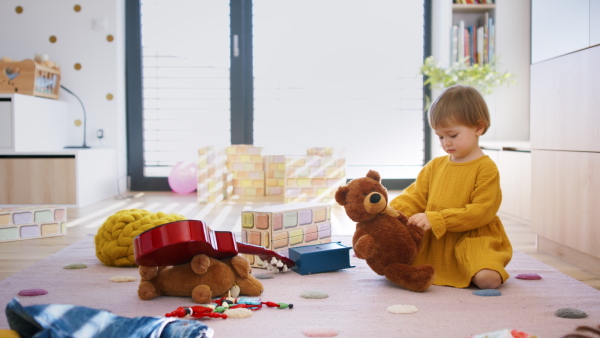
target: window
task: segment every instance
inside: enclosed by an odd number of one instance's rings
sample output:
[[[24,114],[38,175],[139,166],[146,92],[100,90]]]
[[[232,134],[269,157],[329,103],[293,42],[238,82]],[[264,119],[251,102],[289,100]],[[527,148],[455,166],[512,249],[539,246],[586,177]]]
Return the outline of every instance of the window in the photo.
[[[129,161],[132,190],[169,190],[166,178],[171,166],[180,161],[195,161],[197,148],[204,146],[224,146],[234,143],[251,143],[264,148],[267,154],[303,154],[309,146],[331,146],[346,153],[349,178],[364,175],[368,169],[376,169],[386,178],[414,179],[426,159],[424,126],[422,77],[417,74],[424,55],[426,16],[424,3],[411,0],[305,0],[301,2],[280,0],[232,0],[229,4],[220,0],[203,1],[185,0],[141,0],[127,2],[127,49],[128,75],[128,109]]]

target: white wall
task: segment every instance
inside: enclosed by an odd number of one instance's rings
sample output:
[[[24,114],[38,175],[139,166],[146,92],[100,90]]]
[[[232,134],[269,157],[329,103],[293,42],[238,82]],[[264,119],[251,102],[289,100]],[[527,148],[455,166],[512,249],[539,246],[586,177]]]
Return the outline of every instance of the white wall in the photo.
[[[56,0],[1,0],[0,5],[0,57],[8,57],[16,61],[34,58],[35,53],[44,53],[61,67],[61,84],[75,93],[83,101],[87,115],[87,144],[92,147],[104,147],[117,148],[119,180],[119,186],[122,192],[126,187],[126,129],[125,98],[124,0],[94,0],[78,1]],[[76,127],[74,121],[82,118],[82,111],[78,100],[62,89],[59,99],[69,104],[67,132],[68,145],[80,146],[83,142],[83,127]],[[104,137],[101,141],[95,137],[98,129],[104,129]],[[51,35],[57,38],[55,43],[50,42]],[[16,10],[19,5],[23,9],[20,14]],[[75,69],[76,64],[82,65],[80,70]],[[80,11],[74,11],[76,5],[80,6]],[[110,42],[109,35],[113,38]]]

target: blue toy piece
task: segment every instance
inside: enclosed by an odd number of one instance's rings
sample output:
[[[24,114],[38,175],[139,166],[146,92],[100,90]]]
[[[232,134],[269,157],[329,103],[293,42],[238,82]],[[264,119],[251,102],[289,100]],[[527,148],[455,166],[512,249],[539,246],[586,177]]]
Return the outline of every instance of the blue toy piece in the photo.
[[[291,269],[302,275],[325,272],[354,267],[350,265],[349,252],[351,248],[343,245],[338,242],[332,243],[320,244],[291,248],[289,250],[289,258],[294,261],[296,265]]]

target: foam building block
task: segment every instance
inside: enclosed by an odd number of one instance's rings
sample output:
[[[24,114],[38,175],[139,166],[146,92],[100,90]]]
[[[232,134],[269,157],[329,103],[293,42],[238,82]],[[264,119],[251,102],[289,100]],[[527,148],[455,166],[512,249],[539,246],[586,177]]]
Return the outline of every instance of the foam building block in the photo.
[[[228,183],[231,184],[230,174],[227,169],[226,164],[226,158],[225,149],[212,147],[203,147],[198,149],[197,174],[198,178],[197,191],[198,203],[219,202],[226,199],[232,193],[233,189]]]
[[[265,159],[265,196],[282,196],[283,198],[284,193],[285,171],[285,164],[286,160],[284,155],[269,155],[264,157]]]
[[[243,211],[241,215],[242,221],[241,242],[261,246],[274,251],[283,256],[289,257],[289,248],[331,242],[332,227],[331,222],[331,205],[322,203],[313,203],[302,202],[297,203],[269,206]],[[255,255],[244,255],[250,262],[253,267],[263,267],[263,262]]]
[[[65,207],[51,206],[32,206],[30,207],[18,207],[14,208],[0,209],[0,242],[21,240],[45,237],[52,237],[66,234],[66,224],[67,216]]]
[[[335,154],[332,148],[307,148],[308,155],[302,156],[286,156],[284,189],[284,203],[304,202],[325,203],[332,203],[335,201],[334,196],[338,187],[346,183],[346,170],[345,172],[346,161],[342,153]]]
[[[355,267],[350,265],[350,256],[349,252],[351,248],[343,245],[338,242],[333,243],[319,244],[293,248],[289,248],[289,258],[294,261],[296,265],[291,269],[302,275],[325,272]]]
[[[232,174],[233,195],[254,196],[265,196],[265,183],[264,160],[262,154],[262,148],[249,145],[233,145],[226,148],[227,160],[227,168]]]

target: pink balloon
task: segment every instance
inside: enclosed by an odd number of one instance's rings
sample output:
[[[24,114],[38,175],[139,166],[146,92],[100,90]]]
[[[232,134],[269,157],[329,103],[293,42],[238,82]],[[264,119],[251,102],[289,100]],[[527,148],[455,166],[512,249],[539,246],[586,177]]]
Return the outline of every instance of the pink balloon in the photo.
[[[174,192],[182,194],[190,193],[196,190],[197,186],[197,170],[196,163],[190,162],[177,162],[172,168],[170,174],[168,178],[168,182],[170,187]]]

